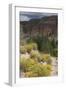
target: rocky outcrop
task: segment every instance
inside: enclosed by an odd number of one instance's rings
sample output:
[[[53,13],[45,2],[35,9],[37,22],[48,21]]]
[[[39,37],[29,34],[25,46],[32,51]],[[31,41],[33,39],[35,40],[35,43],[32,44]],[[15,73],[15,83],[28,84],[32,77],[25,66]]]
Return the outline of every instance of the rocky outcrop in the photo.
[[[22,22],[21,20],[20,25],[20,33],[21,37],[23,32],[24,36],[24,37],[28,37],[31,36],[31,37],[35,36],[39,34],[39,35],[48,36],[52,36],[50,35],[57,36],[57,32],[58,26],[57,28],[58,24],[58,17],[56,16],[47,16],[45,17],[44,17],[40,19],[32,19],[29,21],[24,21]]]

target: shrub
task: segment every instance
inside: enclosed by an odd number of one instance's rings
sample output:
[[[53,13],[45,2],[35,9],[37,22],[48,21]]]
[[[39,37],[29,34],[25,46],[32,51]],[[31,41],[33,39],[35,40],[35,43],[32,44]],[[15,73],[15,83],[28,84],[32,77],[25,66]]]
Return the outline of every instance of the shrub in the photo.
[[[40,59],[40,54],[38,50],[32,50],[30,54],[30,57],[35,59],[38,60]]]
[[[57,57],[58,55],[58,50],[57,49],[53,49],[51,53],[52,56]]]
[[[37,50],[38,47],[36,43],[31,43],[33,47],[34,50]]]
[[[43,54],[42,56],[42,60],[43,62],[47,62],[47,64],[51,64],[52,61],[50,55],[48,54]]]
[[[41,64],[30,58],[28,59],[23,58],[25,59],[20,59],[20,71],[21,69],[24,73],[25,71],[25,77],[36,77],[45,76],[49,76],[51,72],[51,65],[48,64],[46,65]]]
[[[53,56],[57,56],[57,54],[58,50],[57,52],[58,45],[58,41],[54,38],[50,37],[52,38],[51,41],[48,37],[44,36],[38,35],[37,36],[30,39],[31,43],[34,42],[36,43],[38,47],[37,47],[39,51],[46,53],[49,53]]]
[[[25,46],[20,46],[20,53],[24,54],[28,51],[27,50]]]
[[[20,65],[20,70],[25,71],[25,67],[24,69],[26,62],[25,63],[26,59],[25,58],[21,58],[20,56],[20,63],[19,61]]]
[[[52,67],[50,66],[52,65],[44,65],[43,68],[43,72],[44,76],[50,76]]]
[[[48,38],[43,36],[36,36],[38,37],[34,38],[34,40],[37,44],[38,45],[38,49],[43,52],[48,53],[49,51],[49,45],[50,43]]]
[[[52,70],[52,66],[48,64],[46,65],[44,65],[47,69],[51,71]]]
[[[30,53],[33,48],[32,44],[27,44],[25,45],[28,53]]]
[[[21,41],[20,39],[20,45],[24,46],[26,43],[26,41],[22,39]]]
[[[27,59],[23,58],[25,59],[20,59],[20,65],[21,71],[22,69],[25,73],[26,72],[31,70],[32,66],[36,64],[36,62],[32,59],[31,58]]]
[[[35,64],[32,68],[31,71],[26,73],[26,76],[29,77],[36,77],[45,76],[49,76],[51,72],[51,66],[49,65]]]
[[[33,66],[32,71],[33,73],[37,74],[37,77],[42,76],[44,76],[43,71],[43,65],[41,64],[37,64]]]
[[[54,39],[52,39],[50,47],[50,53],[52,56],[57,57],[58,55],[58,41]]]
[[[25,45],[27,50],[27,52],[29,52],[30,54],[31,50],[35,49],[33,50],[37,50],[37,44],[35,43],[29,43]]]

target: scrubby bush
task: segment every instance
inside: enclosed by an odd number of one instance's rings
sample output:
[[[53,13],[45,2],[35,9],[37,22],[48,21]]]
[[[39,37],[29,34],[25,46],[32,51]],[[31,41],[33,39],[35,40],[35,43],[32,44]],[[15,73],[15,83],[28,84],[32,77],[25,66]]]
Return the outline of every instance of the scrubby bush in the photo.
[[[49,53],[53,56],[57,57],[58,55],[57,56],[58,52],[58,42],[55,38],[51,37],[53,39],[49,39],[49,38],[45,36],[37,35],[38,36],[34,37],[29,40],[31,43],[34,42],[37,44],[38,48],[39,51],[45,53]]]
[[[38,47],[36,43],[29,43],[25,45],[28,53],[32,52],[30,51],[33,50],[37,50],[37,46]]]
[[[51,71],[52,70],[52,66],[48,64],[46,65],[45,65],[47,69]]]
[[[33,65],[37,64],[36,63],[33,59],[29,58],[29,59],[22,58],[24,59],[20,59],[20,66],[21,70],[23,70],[25,72],[30,71]]]
[[[32,39],[37,43],[39,51],[47,53],[49,52],[49,45],[50,43],[48,38],[44,36],[38,36]]]
[[[35,60],[39,61],[41,58],[40,54],[38,50],[32,50],[30,54],[30,57],[35,59]]]
[[[49,76],[51,73],[51,66],[49,65],[35,64],[32,68],[30,72],[26,72],[26,76],[29,77],[38,77],[45,76]]]
[[[47,64],[51,64],[52,61],[50,55],[48,54],[42,54],[42,60],[43,62],[47,62]]]
[[[43,72],[44,76],[50,76],[52,67],[50,66],[52,65],[44,65],[43,68]]]
[[[33,48],[32,44],[27,44],[25,45],[28,53],[30,53]]]
[[[36,77],[45,76],[49,76],[51,72],[51,67],[52,69],[51,65],[48,64],[46,65],[40,63],[35,61],[35,60],[30,58],[28,59],[23,58],[21,59],[20,57],[20,71],[21,69],[24,73],[25,71],[25,77]]]
[[[32,49],[33,50],[37,50],[37,44],[35,43],[30,43],[20,46],[20,53],[24,53],[23,54],[27,52],[30,53]]]
[[[24,46],[20,46],[20,52],[21,54],[25,54],[27,51],[26,47]]]
[[[35,43],[31,43],[33,47],[33,50],[37,50],[38,48],[37,44]]]

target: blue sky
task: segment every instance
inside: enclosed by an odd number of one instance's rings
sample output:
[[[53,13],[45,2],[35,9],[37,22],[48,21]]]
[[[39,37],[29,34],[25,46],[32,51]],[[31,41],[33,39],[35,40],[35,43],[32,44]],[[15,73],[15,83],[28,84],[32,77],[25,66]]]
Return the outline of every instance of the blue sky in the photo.
[[[43,17],[48,16],[57,15],[57,13],[42,13],[30,12],[20,12],[20,21],[29,21],[31,19],[39,19]]]

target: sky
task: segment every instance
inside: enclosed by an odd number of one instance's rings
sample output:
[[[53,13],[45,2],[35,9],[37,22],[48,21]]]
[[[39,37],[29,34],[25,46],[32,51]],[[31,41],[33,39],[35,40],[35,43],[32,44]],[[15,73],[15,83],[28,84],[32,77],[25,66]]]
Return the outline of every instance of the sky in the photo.
[[[48,16],[57,15],[57,13],[43,13],[31,12],[20,12],[20,21],[28,21],[32,19],[39,19],[43,17]]]

